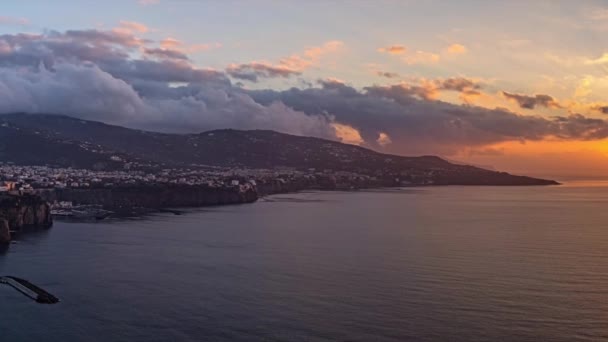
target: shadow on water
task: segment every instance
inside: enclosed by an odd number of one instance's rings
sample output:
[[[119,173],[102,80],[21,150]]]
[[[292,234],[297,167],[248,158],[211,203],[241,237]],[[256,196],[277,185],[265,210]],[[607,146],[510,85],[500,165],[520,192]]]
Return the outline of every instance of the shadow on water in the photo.
[[[9,251],[12,245],[16,243],[21,243],[36,244],[47,239],[49,235],[49,230],[53,228],[50,228],[24,227],[19,231],[13,234],[11,243],[0,244],[0,256],[6,255]]]
[[[41,228],[29,227],[27,228],[23,228],[17,233],[13,235],[13,240],[11,244],[7,244],[0,248],[0,255],[7,253],[11,245],[16,243],[23,244],[21,243],[35,245],[39,243],[48,239],[51,228]]]

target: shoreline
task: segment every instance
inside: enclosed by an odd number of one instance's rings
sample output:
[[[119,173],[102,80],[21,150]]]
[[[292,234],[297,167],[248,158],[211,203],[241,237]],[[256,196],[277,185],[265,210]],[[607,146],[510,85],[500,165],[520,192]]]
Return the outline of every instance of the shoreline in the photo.
[[[431,184],[419,185],[379,186],[348,188],[336,188],[308,187],[293,189],[287,189],[270,192],[256,192],[256,196],[255,200],[240,201],[192,206],[170,206],[156,208],[148,207],[121,207],[103,206],[104,210],[111,212],[111,214],[101,219],[92,216],[88,217],[77,217],[53,215],[53,218],[58,221],[69,222],[104,222],[115,219],[132,219],[143,218],[149,215],[160,214],[172,214],[176,216],[186,215],[192,211],[197,209],[212,208],[227,206],[251,204],[260,201],[276,196],[290,194],[330,192],[341,192],[345,193],[360,192],[375,192],[380,191],[397,192],[418,189],[444,187],[498,187],[502,188],[507,187],[525,187],[527,188],[537,186],[563,186],[563,183],[556,184],[494,185],[460,185],[456,184],[440,185]]]

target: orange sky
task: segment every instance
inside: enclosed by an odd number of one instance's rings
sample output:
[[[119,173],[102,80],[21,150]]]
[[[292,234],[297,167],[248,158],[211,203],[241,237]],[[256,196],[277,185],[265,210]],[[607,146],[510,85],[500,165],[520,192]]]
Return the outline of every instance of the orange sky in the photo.
[[[497,169],[522,174],[550,177],[566,180],[572,178],[582,179],[587,178],[605,178],[608,173],[608,140],[592,141],[563,141],[550,140],[534,142],[509,142],[492,145],[479,150],[466,150],[450,158],[482,166],[491,166]]]

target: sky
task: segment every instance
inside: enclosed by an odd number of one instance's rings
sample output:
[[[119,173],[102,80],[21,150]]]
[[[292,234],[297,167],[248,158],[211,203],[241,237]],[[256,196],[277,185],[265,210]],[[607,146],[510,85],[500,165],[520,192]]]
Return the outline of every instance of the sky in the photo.
[[[45,1],[4,1],[0,9],[0,113],[27,112],[62,114],[140,129],[177,133],[189,133],[221,128],[271,129],[287,133],[320,137],[364,146],[382,152],[406,155],[440,155],[445,159],[518,173],[549,177],[603,178],[608,171],[608,1],[540,1],[330,0],[292,1],[250,0],[175,0]]]

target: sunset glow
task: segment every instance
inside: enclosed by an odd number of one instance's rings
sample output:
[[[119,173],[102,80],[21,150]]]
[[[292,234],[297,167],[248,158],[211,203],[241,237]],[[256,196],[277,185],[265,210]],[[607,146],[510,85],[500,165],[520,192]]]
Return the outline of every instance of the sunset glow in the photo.
[[[601,176],[607,170],[608,98],[607,9],[603,1],[588,1],[578,7],[569,2],[465,2],[442,4],[450,18],[430,15],[437,5],[435,1],[418,2],[403,1],[358,2],[344,9],[337,3],[316,2],[300,3],[260,1],[255,4],[214,2],[134,1],[111,1],[113,10],[90,10],[83,1],[63,7],[35,1],[5,4],[0,17],[0,67],[8,69],[0,77],[0,112],[56,112],[137,128],[169,132],[195,132],[218,128],[271,129],[294,134],[315,136],[357,144],[382,152],[410,155],[435,154],[453,160],[487,165],[509,171],[556,174]],[[527,163],[525,168],[517,161],[534,153],[537,163]],[[72,98],[69,106],[56,107],[58,98]],[[31,2],[38,3],[39,12],[27,11]],[[45,96],[50,88],[61,90],[52,97]],[[74,99],[89,97],[98,99],[85,103]],[[77,18],[68,22],[58,18],[68,15]],[[249,15],[235,17],[235,8]],[[196,20],[186,14],[198,12]],[[112,92],[122,88],[118,97]],[[583,158],[574,164],[572,158]]]

